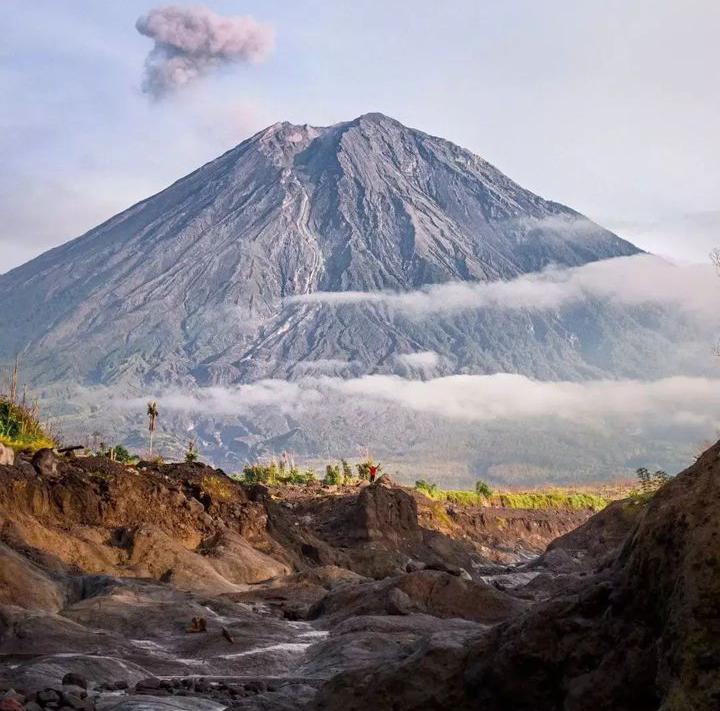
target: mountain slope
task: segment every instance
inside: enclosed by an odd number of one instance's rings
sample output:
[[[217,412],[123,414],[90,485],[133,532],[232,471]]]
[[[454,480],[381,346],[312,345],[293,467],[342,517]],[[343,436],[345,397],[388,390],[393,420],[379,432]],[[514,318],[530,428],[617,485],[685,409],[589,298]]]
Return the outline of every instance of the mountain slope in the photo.
[[[293,363],[304,356],[302,347],[285,340],[263,360],[257,358],[273,339],[338,338],[338,329],[354,333],[370,322],[371,343],[358,353],[362,373],[388,368],[388,351],[411,352],[420,340],[406,327],[391,323],[373,308],[363,317],[351,314],[341,327],[332,315],[305,305],[283,308],[283,298],[316,291],[406,289],[444,281],[507,279],[551,265],[574,266],[600,259],[637,253],[638,249],[570,209],[527,192],[482,159],[446,141],[406,127],[381,114],[369,114],[328,128],[275,124],[156,195],[132,207],[74,241],[57,248],[0,277],[0,299],[8,315],[0,344],[0,360],[22,351],[34,377],[40,381],[115,382],[227,382],[274,374],[292,376]],[[542,363],[545,344],[535,342],[533,356],[525,359],[532,374],[542,377],[562,370],[564,355],[547,367]],[[482,363],[507,363],[507,346],[502,354],[455,358],[458,367],[484,369]],[[565,325],[541,324],[558,344],[566,341]],[[443,334],[429,337],[444,356],[456,356],[452,341],[442,350]],[[573,363],[568,368],[571,378],[587,374],[594,369]],[[490,324],[481,337],[492,340],[497,328]],[[337,357],[339,348],[324,348],[323,358]],[[527,314],[510,331],[527,329]]]

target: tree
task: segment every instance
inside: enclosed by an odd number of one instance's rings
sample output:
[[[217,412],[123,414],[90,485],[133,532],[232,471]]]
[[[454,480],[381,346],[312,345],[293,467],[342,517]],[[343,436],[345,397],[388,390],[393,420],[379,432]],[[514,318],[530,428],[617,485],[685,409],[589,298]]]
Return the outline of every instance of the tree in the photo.
[[[199,456],[196,444],[194,440],[189,440],[187,446],[185,454],[185,463],[193,463],[197,461]]]
[[[492,490],[486,482],[482,480],[478,480],[475,486],[475,490],[477,495],[487,500],[491,498],[492,494]]]
[[[351,483],[352,479],[352,470],[349,464],[346,459],[341,459],[341,463],[343,479],[344,483],[347,484]]]
[[[153,439],[157,421],[159,413],[156,401],[150,401],[147,406],[147,414],[149,421],[149,436],[150,442],[149,449],[150,457],[152,457],[153,451]]]

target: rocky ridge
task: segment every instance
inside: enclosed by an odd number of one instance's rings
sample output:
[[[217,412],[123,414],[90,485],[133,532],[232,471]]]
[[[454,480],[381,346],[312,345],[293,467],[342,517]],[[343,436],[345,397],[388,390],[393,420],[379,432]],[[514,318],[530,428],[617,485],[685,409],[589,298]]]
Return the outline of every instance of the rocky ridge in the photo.
[[[503,510],[495,510],[486,531],[481,528],[482,510],[464,537],[446,534],[447,520],[431,528],[434,504],[386,481],[323,493],[298,491],[283,498],[263,486],[245,487],[206,465],[144,463],[130,468],[101,457],[60,457],[46,449],[31,458],[19,453],[13,466],[0,466],[0,691],[7,706],[13,699],[27,708],[148,709],[216,708],[289,709],[311,704],[324,683],[338,674],[404,658],[417,645],[438,637],[461,643],[503,620],[516,617],[534,603],[532,596],[511,594],[513,569],[507,565],[540,552],[553,536],[571,529],[590,514],[557,515],[529,511],[522,527],[509,515],[511,529],[503,542],[498,529]],[[69,673],[85,681],[85,694],[72,687],[63,681]],[[448,520],[457,514],[450,507],[443,512]]]
[[[601,708],[626,709],[700,710],[717,708],[720,701],[720,509],[720,442],[705,452],[695,464],[663,487],[645,506],[621,502],[594,517],[583,527],[559,540],[537,565],[544,568],[558,562],[566,572],[570,553],[587,552],[575,565],[577,575],[566,575],[558,589],[523,614],[495,626],[466,645],[436,643],[420,646],[402,661],[369,671],[343,673],[325,683],[313,707],[319,709],[461,709],[561,709],[572,711]],[[565,551],[559,562],[554,554]]]

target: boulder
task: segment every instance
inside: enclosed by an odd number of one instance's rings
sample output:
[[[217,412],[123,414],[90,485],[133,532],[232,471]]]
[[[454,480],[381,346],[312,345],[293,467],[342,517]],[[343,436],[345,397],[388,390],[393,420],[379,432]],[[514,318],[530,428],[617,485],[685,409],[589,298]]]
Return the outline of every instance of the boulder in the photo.
[[[413,610],[413,603],[410,597],[403,591],[398,588],[392,588],[387,595],[386,606],[387,613],[391,615],[409,615]]]
[[[349,519],[345,522],[350,536],[354,536],[359,541],[388,541],[395,544],[401,542],[422,542],[422,532],[418,523],[417,505],[415,499],[403,489],[391,486],[389,480],[384,482],[384,478],[373,484],[362,489],[358,496]]]
[[[69,672],[63,677],[62,682],[64,686],[66,685],[79,687],[84,689],[88,689],[88,683],[87,679],[83,676],[77,673]]]
[[[312,612],[313,617],[329,617],[335,622],[360,615],[405,614],[420,612],[442,618],[460,618],[486,623],[495,623],[509,618],[523,611],[529,604],[505,593],[486,583],[469,581],[459,576],[440,571],[425,570],[344,588],[328,593]]]
[[[49,479],[55,478],[58,473],[58,458],[52,449],[44,448],[36,452],[32,459],[32,464],[38,475],[44,478]]]
[[[14,464],[15,458],[14,450],[8,446],[0,442],[0,465],[11,466]]]
[[[63,593],[61,585],[37,565],[3,543],[0,543],[0,605],[12,605],[28,609],[42,610],[54,612],[60,609],[63,603]]]

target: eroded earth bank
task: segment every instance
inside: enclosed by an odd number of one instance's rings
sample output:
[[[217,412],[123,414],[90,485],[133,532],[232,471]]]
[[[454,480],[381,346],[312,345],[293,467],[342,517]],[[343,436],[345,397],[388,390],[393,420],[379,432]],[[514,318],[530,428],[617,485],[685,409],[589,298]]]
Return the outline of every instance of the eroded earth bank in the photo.
[[[46,451],[32,460],[18,455],[14,466],[0,466],[0,699],[0,709],[97,709],[103,711],[261,709],[519,709],[720,709],[720,445],[716,445],[648,501],[617,501],[600,513],[457,508],[429,500],[388,480],[335,491],[288,490],[281,495],[262,486],[244,487],[209,466],[182,464],[124,466],[102,458],[63,458]]]

